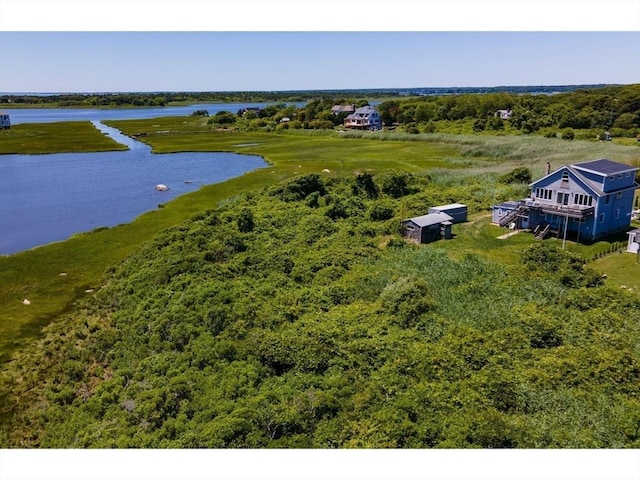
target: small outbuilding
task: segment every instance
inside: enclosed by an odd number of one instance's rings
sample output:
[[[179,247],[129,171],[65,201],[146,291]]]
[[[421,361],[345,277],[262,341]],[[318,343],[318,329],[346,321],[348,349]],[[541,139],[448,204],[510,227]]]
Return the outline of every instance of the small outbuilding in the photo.
[[[628,245],[627,252],[634,253],[638,253],[640,249],[640,229],[636,229],[628,232],[627,233],[629,237],[628,241]]]
[[[454,224],[468,221],[467,220],[467,206],[459,203],[452,204],[433,207],[429,207],[428,213],[444,213],[450,215],[452,218],[451,222]]]
[[[10,129],[11,125],[10,118],[8,114],[3,112],[0,112],[0,129]]]
[[[421,216],[408,219],[402,221],[403,232],[406,239],[419,244],[428,243],[443,238],[448,239],[452,237],[451,228],[453,217],[445,213],[437,212]]]

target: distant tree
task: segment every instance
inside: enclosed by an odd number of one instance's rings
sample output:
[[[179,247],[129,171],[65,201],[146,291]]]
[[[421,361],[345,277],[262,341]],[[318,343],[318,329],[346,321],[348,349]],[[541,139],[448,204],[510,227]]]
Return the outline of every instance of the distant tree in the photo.
[[[279,193],[283,194],[285,200],[292,201],[305,199],[306,197],[314,192],[318,192],[319,195],[324,195],[326,191],[324,183],[318,174],[313,173],[298,178],[287,184]]]
[[[394,198],[399,198],[410,194],[412,191],[409,185],[409,180],[411,179],[411,175],[407,173],[400,173],[392,172],[384,175],[382,179],[382,192]]]
[[[382,221],[391,219],[394,215],[394,210],[391,204],[384,203],[375,203],[370,209],[368,213],[369,218],[373,221]]]
[[[225,124],[232,124],[236,122],[236,116],[228,111],[221,111],[216,113],[213,117],[211,117],[208,123]]]
[[[352,192],[356,195],[363,193],[369,198],[377,198],[379,194],[379,187],[375,182],[371,174],[366,172],[360,174],[356,176],[352,185]]]
[[[567,140],[573,140],[575,136],[574,131],[570,129],[568,130],[566,130],[561,134],[561,138]]]
[[[486,125],[486,121],[483,119],[476,119],[473,124],[473,129],[475,132],[479,132],[484,130]]]
[[[504,122],[501,118],[496,116],[493,116],[488,119],[487,123],[487,127],[491,128],[493,130],[503,130],[504,128]]]
[[[622,113],[614,122],[613,127],[615,128],[628,129],[632,129],[637,127],[639,123],[637,115],[630,113]]]
[[[498,181],[503,184],[522,183],[527,184],[532,181],[531,171],[525,167],[518,167],[510,172],[503,175],[499,177]]]
[[[425,126],[424,128],[424,132],[427,133],[433,133],[437,130],[435,122],[431,120],[429,120]]]

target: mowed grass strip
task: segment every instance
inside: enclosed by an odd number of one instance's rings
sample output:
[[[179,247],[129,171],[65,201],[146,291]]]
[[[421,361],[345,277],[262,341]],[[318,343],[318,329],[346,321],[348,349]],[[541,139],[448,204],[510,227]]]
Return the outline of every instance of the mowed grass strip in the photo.
[[[17,124],[6,130],[0,130],[0,154],[41,154],[74,152],[72,153],[128,150],[126,146],[118,143],[108,136],[99,131],[91,122],[79,121],[75,122],[63,122],[32,124]]]

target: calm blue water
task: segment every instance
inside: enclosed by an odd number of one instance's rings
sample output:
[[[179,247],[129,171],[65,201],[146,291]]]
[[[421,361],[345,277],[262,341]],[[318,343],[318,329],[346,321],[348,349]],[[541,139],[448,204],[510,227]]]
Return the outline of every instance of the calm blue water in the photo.
[[[126,109],[116,109],[110,110],[96,109],[11,109],[4,106],[0,109],[9,114],[13,126],[22,123],[46,123],[64,121],[78,121],[87,120],[91,121],[136,119],[143,119],[172,116],[182,116],[189,115],[197,110],[207,110],[211,116],[220,111],[228,111],[236,114],[242,107],[258,107],[262,108],[271,104],[265,103],[225,103],[204,103],[194,105],[171,107],[157,107]],[[302,106],[303,102],[295,106]]]
[[[128,137],[75,110],[63,110],[64,118],[56,117],[56,112],[38,110],[38,114],[45,114],[38,121],[84,120],[91,119],[96,126],[120,143],[126,144],[131,150],[123,152],[50,154],[46,155],[0,155],[0,254],[11,254],[55,241],[64,240],[76,233],[89,231],[102,226],[110,227],[131,221],[143,213],[154,209],[179,195],[194,191],[203,185],[217,183],[267,165],[261,157],[227,153],[202,153],[152,154],[149,147]],[[109,118],[143,118],[136,109],[136,116],[128,117],[114,115],[134,114],[134,111],[108,111]],[[167,185],[171,190],[163,192],[156,191],[154,186],[160,183]],[[20,115],[15,122],[13,110],[10,114],[13,124],[19,123]],[[106,111],[97,111],[103,118]],[[204,106],[190,106],[193,110]]]

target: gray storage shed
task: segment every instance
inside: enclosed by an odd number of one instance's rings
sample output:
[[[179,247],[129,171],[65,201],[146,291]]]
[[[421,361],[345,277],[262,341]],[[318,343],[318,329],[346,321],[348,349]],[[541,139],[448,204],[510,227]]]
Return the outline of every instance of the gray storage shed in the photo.
[[[404,220],[402,222],[405,238],[416,243],[428,243],[443,238],[451,238],[451,233],[452,217],[445,213],[437,212],[422,216]]]
[[[457,224],[455,223],[467,222],[467,206],[459,203],[455,203],[453,204],[431,207],[429,208],[428,213],[444,213],[449,215],[453,218],[452,223]]]

